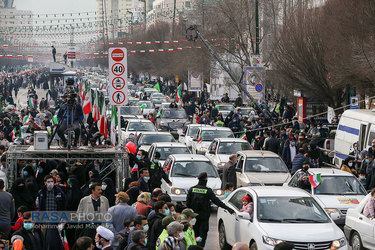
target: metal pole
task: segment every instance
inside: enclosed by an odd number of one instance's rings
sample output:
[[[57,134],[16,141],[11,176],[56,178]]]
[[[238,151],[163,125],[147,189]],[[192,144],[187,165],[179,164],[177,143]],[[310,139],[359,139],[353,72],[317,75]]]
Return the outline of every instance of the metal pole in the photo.
[[[172,38],[174,38],[175,29],[175,25],[176,11],[176,0],[174,0],[174,6],[173,15],[173,19],[172,34]]]
[[[216,52],[215,52],[211,46],[202,36],[198,29],[196,25],[195,25],[190,28],[190,29],[194,29],[196,32],[197,36],[203,43],[206,46],[210,53],[217,61],[221,66],[228,74],[234,83],[237,83],[237,85],[240,89],[242,91],[246,94],[257,107],[265,116],[266,117],[271,118],[271,116],[267,110],[265,114],[259,104],[256,101],[241,83],[242,81],[243,72],[241,76],[239,81],[236,78],[226,65],[223,62]],[[271,121],[273,123],[272,118]]]
[[[260,54],[259,47],[259,13],[258,0],[255,0],[255,17],[256,33],[256,42],[255,47],[256,49],[255,54],[258,55]]]
[[[117,107],[117,112],[118,120],[117,118],[118,122],[118,145],[122,146],[121,145],[121,123],[120,108],[122,107],[118,106]]]

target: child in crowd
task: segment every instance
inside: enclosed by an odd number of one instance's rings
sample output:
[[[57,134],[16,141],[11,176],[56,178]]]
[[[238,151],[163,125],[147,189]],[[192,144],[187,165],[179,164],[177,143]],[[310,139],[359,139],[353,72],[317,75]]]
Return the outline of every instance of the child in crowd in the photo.
[[[225,191],[224,195],[226,199],[232,191],[233,193],[234,187],[233,183],[227,183],[224,188],[225,189],[224,193]]]
[[[253,204],[252,200],[250,196],[247,195],[245,196],[241,199],[243,206],[241,210],[240,208],[240,212],[248,212],[251,218],[253,214]]]
[[[17,209],[18,217],[18,218],[14,226],[11,226],[12,233],[13,232],[18,230],[22,227],[23,223],[23,213],[28,211],[27,207],[23,205],[21,206]]]
[[[359,173],[359,174],[358,178],[361,184],[365,187],[366,185],[366,173],[365,169],[361,169]]]

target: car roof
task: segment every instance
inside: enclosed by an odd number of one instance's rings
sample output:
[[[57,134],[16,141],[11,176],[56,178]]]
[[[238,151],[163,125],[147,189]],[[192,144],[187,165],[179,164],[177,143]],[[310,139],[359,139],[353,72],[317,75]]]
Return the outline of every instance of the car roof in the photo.
[[[300,197],[311,197],[311,195],[302,189],[290,187],[278,186],[247,186],[249,187],[245,187],[239,188],[249,192],[251,192],[252,191],[256,193],[258,197],[278,197],[282,196],[287,197],[293,196]]]
[[[157,142],[159,143],[154,143],[150,146],[161,147],[181,147],[186,148],[188,147],[184,144],[176,142]]]
[[[217,138],[213,140],[217,140],[219,142],[247,142],[249,141],[238,138]]]
[[[175,161],[205,161],[209,162],[209,159],[203,155],[195,154],[178,154],[174,155],[175,154],[169,156],[175,159]]]
[[[206,124],[190,124],[187,126],[192,127],[213,127],[213,126]]]
[[[140,122],[153,123],[149,120],[145,119],[127,119],[128,122]]]
[[[346,171],[338,170],[340,169],[330,168],[309,168],[308,172],[309,171],[312,174],[316,174],[321,173],[322,176],[334,176],[332,175],[339,176],[352,176],[354,175]]]
[[[202,127],[201,130],[214,131],[212,130],[225,131],[231,131],[231,129],[227,127],[220,127],[209,126],[205,127]]]
[[[171,135],[172,137],[172,134],[168,132],[164,132],[150,131],[146,131],[144,132],[140,132],[140,135]]]
[[[274,153],[270,151],[258,150],[245,150],[243,151],[239,151],[247,157],[275,157],[279,158],[279,155]]]

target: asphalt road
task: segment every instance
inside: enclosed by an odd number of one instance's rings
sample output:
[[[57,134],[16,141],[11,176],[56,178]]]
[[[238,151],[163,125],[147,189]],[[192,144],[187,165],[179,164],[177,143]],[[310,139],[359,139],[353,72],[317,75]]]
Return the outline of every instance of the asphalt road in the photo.
[[[27,106],[28,99],[27,95],[28,89],[20,88],[20,89],[17,96],[14,100],[15,103],[18,104],[18,100],[20,100],[20,104],[23,108]],[[38,96],[38,103],[44,97],[45,99],[47,91],[48,90],[40,89],[36,89],[36,92]]]
[[[216,220],[217,216],[216,217],[217,213],[216,209],[214,209],[211,214],[210,219],[208,236],[207,239],[205,249],[210,250],[218,250],[220,249],[219,244],[219,236],[217,224]]]

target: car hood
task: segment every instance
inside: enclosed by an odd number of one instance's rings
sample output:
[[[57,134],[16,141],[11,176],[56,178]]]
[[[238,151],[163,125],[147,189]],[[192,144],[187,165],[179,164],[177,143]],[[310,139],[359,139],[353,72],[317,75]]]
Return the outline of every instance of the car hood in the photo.
[[[229,159],[230,155],[222,154],[217,154],[217,157],[219,161],[220,162],[222,163],[223,162],[225,163],[229,161]]]
[[[279,184],[281,185],[286,182],[290,179],[290,174],[288,173],[263,173],[245,172],[245,174],[250,181],[250,183],[258,183],[266,185],[275,184]]]
[[[259,223],[259,225],[266,233],[269,237],[285,241],[304,242],[320,242],[336,240],[345,237],[343,233],[335,224],[331,222],[332,223]]]
[[[166,119],[165,118],[161,119],[161,122],[164,123],[170,123],[175,122],[184,123],[188,121],[187,119]]]
[[[170,179],[174,188],[181,188],[187,191],[193,186],[199,183],[196,177],[171,177]],[[208,178],[207,186],[214,190],[215,189],[221,189],[221,182],[220,178]]]
[[[313,195],[316,200],[318,200],[324,208],[333,208],[344,209],[353,208],[357,206],[365,197],[364,195]]]
[[[208,142],[204,141],[202,141],[198,143],[197,146],[199,147],[203,147],[208,148],[211,143],[212,142],[206,141]]]
[[[139,150],[146,150],[144,151],[148,152],[151,146],[152,145],[141,145],[139,148]]]

